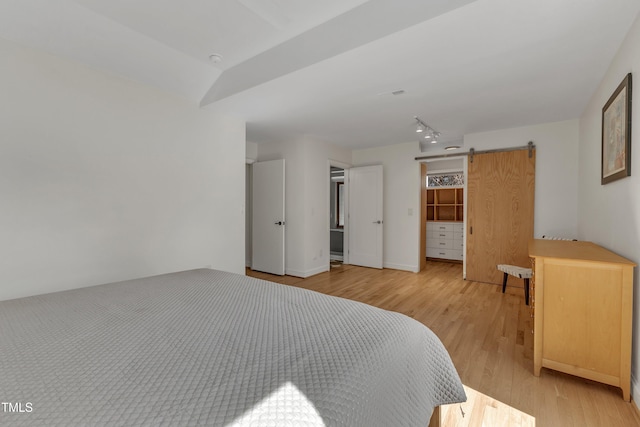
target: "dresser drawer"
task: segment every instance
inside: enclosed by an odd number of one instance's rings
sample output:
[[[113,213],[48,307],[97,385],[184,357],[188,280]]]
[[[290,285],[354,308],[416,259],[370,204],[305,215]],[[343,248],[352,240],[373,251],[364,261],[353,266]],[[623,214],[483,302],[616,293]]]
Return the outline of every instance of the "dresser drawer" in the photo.
[[[453,240],[445,239],[433,239],[431,240],[427,240],[426,247],[428,249],[432,248],[433,249],[458,249],[454,246],[454,242]]]
[[[433,230],[427,233],[427,239],[431,238],[433,240],[453,240],[454,238],[454,233],[451,231],[445,231]]]
[[[442,239],[438,240],[434,240],[430,243],[428,243],[428,247],[438,248],[443,249],[453,249],[453,240],[449,239]]]
[[[452,259],[451,249],[429,248],[427,248],[427,257],[433,258]]]
[[[450,223],[441,223],[435,222],[432,228],[432,230],[437,231],[439,232],[444,231],[452,232],[454,224]]]
[[[464,232],[462,231],[455,231],[454,229],[453,234],[453,239],[456,240],[464,240]]]
[[[445,259],[456,260],[463,261],[463,251],[454,249],[434,248],[427,248],[427,257],[432,258],[438,258]]]
[[[453,231],[444,231],[432,230],[428,230],[427,233],[427,242],[428,244],[430,239],[432,241],[437,240],[453,240]],[[434,245],[429,245],[432,246]]]
[[[456,232],[463,233],[464,231],[464,223],[460,222],[461,223],[457,223],[453,224],[453,231]]]
[[[464,242],[465,241],[461,240],[454,239],[453,242],[452,248],[454,249],[461,250],[461,251],[464,250]]]
[[[464,258],[464,251],[461,249],[457,249],[455,248],[450,250],[450,254],[451,258],[449,259],[453,259],[462,261]]]

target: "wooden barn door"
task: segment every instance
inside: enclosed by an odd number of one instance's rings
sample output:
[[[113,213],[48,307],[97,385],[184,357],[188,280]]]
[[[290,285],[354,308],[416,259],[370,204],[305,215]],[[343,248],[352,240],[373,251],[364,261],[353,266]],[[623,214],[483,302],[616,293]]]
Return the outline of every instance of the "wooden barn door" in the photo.
[[[502,273],[496,269],[496,264],[509,264],[527,267],[530,263],[528,255],[528,241],[533,238],[534,211],[535,150],[521,150],[476,154],[468,158],[467,189],[467,233],[466,280],[502,284]]]

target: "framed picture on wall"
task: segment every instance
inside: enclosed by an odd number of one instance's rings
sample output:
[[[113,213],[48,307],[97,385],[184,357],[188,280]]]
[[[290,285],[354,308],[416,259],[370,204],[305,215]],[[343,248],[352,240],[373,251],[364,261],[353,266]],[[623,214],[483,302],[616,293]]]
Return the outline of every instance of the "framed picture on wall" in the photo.
[[[632,79],[630,72],[623,80],[606,103],[602,111],[602,142],[601,185],[629,176],[631,172],[631,109]]]

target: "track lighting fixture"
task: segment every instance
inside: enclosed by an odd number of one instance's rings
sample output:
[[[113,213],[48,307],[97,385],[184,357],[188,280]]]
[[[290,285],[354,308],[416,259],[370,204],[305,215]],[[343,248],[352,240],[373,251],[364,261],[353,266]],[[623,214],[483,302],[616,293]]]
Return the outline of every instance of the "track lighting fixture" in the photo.
[[[425,123],[419,118],[417,116],[413,116],[416,121],[416,133],[424,133],[424,138],[428,140],[432,143],[436,143],[441,133],[435,130],[430,126]]]

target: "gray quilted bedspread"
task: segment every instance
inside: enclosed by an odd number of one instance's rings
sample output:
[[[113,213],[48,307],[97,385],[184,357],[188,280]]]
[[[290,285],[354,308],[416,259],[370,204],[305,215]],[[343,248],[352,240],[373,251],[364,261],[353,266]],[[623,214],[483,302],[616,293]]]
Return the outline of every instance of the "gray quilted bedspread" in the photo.
[[[202,269],[0,302],[0,425],[49,426],[133,425],[372,426],[426,426],[434,406],[466,400],[462,385],[443,344],[427,327],[408,317],[349,300],[215,270]]]

